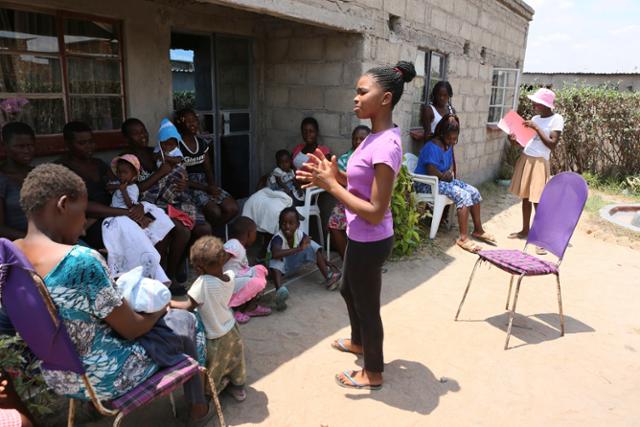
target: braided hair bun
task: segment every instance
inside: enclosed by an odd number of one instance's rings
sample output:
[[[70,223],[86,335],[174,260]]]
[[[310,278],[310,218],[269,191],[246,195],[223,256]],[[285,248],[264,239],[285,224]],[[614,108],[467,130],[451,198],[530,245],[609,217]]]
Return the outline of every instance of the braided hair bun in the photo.
[[[402,75],[404,83],[409,83],[414,79],[416,75],[416,71],[413,63],[406,61],[399,61],[394,68],[398,70]]]
[[[378,84],[382,87],[385,92],[391,92],[392,96],[392,107],[396,105],[403,94],[404,84],[412,81],[416,74],[415,68],[413,63],[406,61],[400,61],[394,66],[385,66],[372,68],[365,73],[374,78]]]

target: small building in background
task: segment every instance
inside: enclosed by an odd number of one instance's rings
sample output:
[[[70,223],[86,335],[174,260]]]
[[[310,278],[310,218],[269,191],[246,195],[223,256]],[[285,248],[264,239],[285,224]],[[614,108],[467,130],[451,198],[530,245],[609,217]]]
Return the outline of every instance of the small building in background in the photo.
[[[539,87],[546,87],[552,89],[561,89],[564,87],[606,87],[621,91],[628,91],[635,92],[640,91],[640,72],[636,73],[531,73],[525,72],[522,75],[521,83],[532,88]]]

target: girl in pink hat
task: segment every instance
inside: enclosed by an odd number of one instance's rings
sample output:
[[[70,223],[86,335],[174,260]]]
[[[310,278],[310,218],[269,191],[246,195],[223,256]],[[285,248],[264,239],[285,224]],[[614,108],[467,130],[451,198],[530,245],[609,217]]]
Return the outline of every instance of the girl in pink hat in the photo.
[[[533,103],[533,109],[537,113],[531,120],[525,121],[524,125],[536,131],[536,136],[527,143],[516,163],[509,191],[522,199],[522,208],[523,224],[521,230],[510,234],[509,238],[525,239],[528,235],[532,210],[532,203],[535,208],[541,197],[544,187],[550,176],[549,160],[551,152],[559,142],[564,125],[564,120],[561,115],[553,112],[554,108],[555,92],[545,88],[540,88],[533,94],[527,96]],[[509,140],[513,145],[517,144],[515,134],[510,134]]]

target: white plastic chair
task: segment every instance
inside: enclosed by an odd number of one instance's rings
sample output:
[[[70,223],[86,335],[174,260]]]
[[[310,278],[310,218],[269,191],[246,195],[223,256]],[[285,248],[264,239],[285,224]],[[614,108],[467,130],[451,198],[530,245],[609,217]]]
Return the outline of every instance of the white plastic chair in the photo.
[[[445,195],[439,194],[438,187],[438,178],[435,176],[415,174],[414,171],[418,163],[418,157],[411,153],[405,153],[404,158],[404,164],[407,168],[413,181],[428,185],[431,189],[431,193],[424,193],[414,192],[417,202],[425,202],[431,205],[433,210],[433,214],[429,236],[430,239],[434,239],[437,233],[444,209],[448,205],[452,205],[455,203]],[[450,218],[446,228],[450,229],[452,224],[453,218],[455,214],[455,205],[450,210]]]
[[[305,193],[305,201],[303,206],[295,207],[304,218],[300,225],[301,229],[305,234],[309,235],[309,224],[311,216],[315,216],[318,229],[318,234],[320,242],[317,242],[322,246],[324,246],[323,228],[320,210],[318,203],[319,195],[325,191],[324,189],[318,187],[308,188]]]

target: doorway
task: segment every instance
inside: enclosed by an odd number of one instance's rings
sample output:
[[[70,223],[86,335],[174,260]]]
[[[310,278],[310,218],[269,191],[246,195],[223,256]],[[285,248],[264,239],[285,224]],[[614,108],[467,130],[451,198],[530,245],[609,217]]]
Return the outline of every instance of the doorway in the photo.
[[[256,165],[254,151],[254,128],[252,43],[250,39],[216,34],[207,35],[182,33],[172,33],[171,38],[170,57],[173,88],[173,106],[175,110],[188,107],[192,108],[198,112],[200,118],[202,135],[210,144],[210,152],[216,182],[236,199],[248,198],[252,191],[252,183],[256,182]]]

